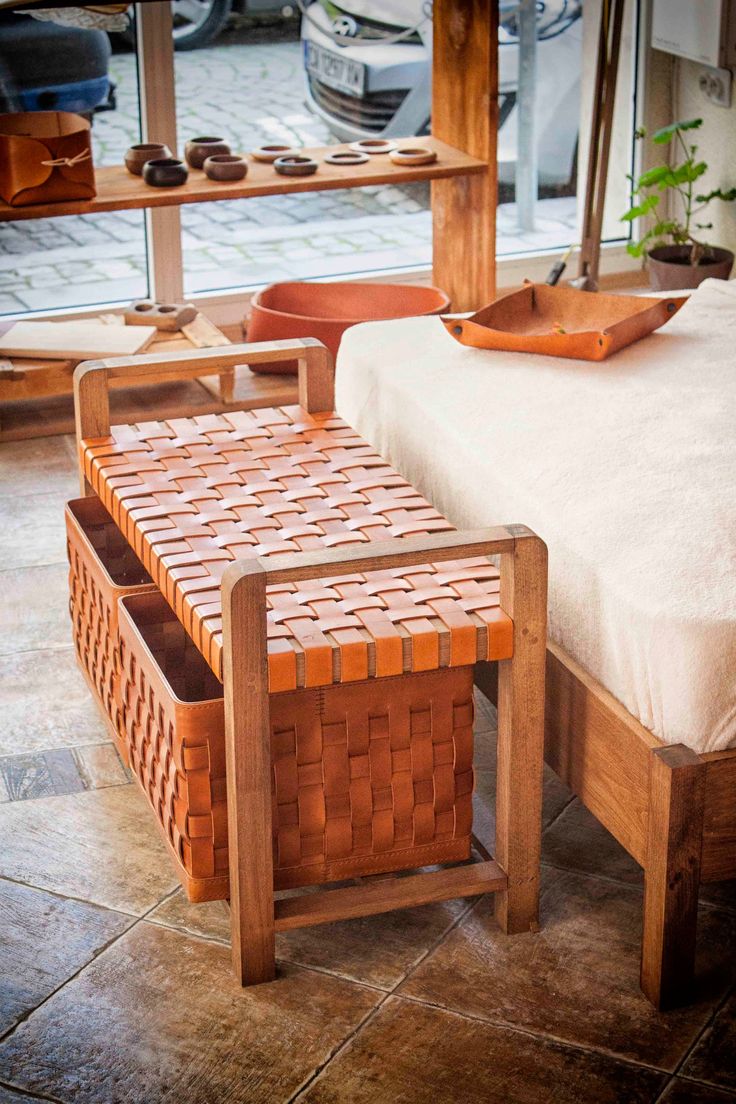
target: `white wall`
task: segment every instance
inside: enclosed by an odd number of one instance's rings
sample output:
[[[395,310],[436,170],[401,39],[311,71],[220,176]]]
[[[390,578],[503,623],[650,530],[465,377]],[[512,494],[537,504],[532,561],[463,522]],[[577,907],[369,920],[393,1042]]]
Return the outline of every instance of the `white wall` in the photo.
[[[703,117],[704,123],[698,134],[699,156],[709,164],[709,171],[698,183],[703,185],[703,192],[718,187],[726,189],[736,186],[736,99],[729,110],[707,102],[698,86],[698,77],[702,69],[697,63],[676,58],[673,68],[673,119]],[[736,251],[736,202],[726,204],[714,200],[707,213],[707,220],[714,223],[713,229],[702,234],[710,243]]]

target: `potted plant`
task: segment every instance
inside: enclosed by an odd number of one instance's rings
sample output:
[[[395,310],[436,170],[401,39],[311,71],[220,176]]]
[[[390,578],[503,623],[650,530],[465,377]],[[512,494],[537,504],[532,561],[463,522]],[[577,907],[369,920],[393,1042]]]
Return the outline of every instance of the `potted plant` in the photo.
[[[734,254],[729,250],[710,245],[695,236],[695,232],[711,229],[713,223],[696,221],[713,199],[728,202],[736,201],[736,187],[724,191],[719,188],[704,194],[696,193],[694,183],[706,173],[708,166],[704,161],[696,159],[698,146],[689,142],[692,133],[702,126],[702,118],[671,123],[651,135],[655,145],[669,146],[674,144],[676,155],[672,160],[684,159],[678,164],[664,164],[648,169],[637,180],[629,176],[632,186],[632,206],[621,220],[627,222],[653,215],[655,222],[639,241],[629,243],[627,252],[636,257],[647,256],[651,286],[657,290],[697,287],[707,277],[728,279],[734,260]],[[670,197],[668,217],[658,217],[658,208],[663,197]],[[646,137],[645,130],[637,130],[637,139]]]

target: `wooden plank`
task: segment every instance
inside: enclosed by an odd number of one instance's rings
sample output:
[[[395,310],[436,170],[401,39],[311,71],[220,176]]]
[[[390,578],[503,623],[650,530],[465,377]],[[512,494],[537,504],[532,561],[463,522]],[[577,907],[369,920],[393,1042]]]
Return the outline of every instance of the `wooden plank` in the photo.
[[[156,334],[155,327],[144,326],[134,327],[102,325],[98,320],[72,322],[42,322],[24,321],[13,323],[0,337],[0,349],[4,355],[11,356],[66,361],[103,357],[133,355],[141,352],[151,343]]]
[[[498,66],[498,0],[467,0],[461,5],[452,0],[435,0],[433,12],[434,43],[433,65],[432,127],[436,137],[462,150],[486,167],[476,174],[432,180],[433,252],[433,282],[448,293],[455,311],[474,311],[496,298],[495,229],[497,192]]]
[[[695,752],[682,744],[654,749],[651,754],[649,827],[646,858],[641,976],[641,987],[649,999],[660,1009],[668,1009],[682,1003],[689,997],[694,967],[705,787],[705,766]]]
[[[266,609],[265,573],[257,561],[239,562],[237,571],[226,570],[222,584],[224,698],[225,702],[228,839],[233,970],[243,986],[272,980],[275,975],[270,727],[265,613]]]
[[[507,883],[506,875],[497,863],[492,860],[464,866],[364,883],[346,888],[320,891],[316,893],[279,900],[275,905],[275,931],[284,931],[331,922],[340,919],[352,919],[459,897],[472,896],[504,890]]]
[[[566,782],[593,814],[642,866],[646,860],[649,800],[649,773],[650,749],[662,746],[660,741],[634,718],[618,701],[557,645],[549,643],[547,658],[546,701],[546,760],[562,780]]]
[[[701,881],[708,882],[736,878],[736,750],[701,756],[706,766],[706,787]]]
[[[547,550],[544,542],[530,532],[518,533],[514,526],[516,537],[513,552],[501,555],[501,608],[513,619],[513,656],[498,663],[498,725],[495,853],[508,878],[508,889],[497,896],[495,903],[496,916],[504,931],[511,934],[538,929],[544,739],[546,627],[547,615]]]
[[[16,207],[0,204],[0,222],[14,221],[119,210],[166,207],[209,201],[338,189],[384,184],[398,184],[477,173],[486,174],[485,162],[434,138],[422,137],[421,144],[431,146],[438,153],[438,160],[432,164],[421,166],[394,165],[385,155],[371,157],[367,164],[355,166],[326,165],[322,160],[329,147],[316,147],[299,151],[320,161],[318,172],[308,177],[289,177],[279,175],[270,164],[249,161],[248,175],[240,182],[213,182],[200,170],[190,170],[189,180],[177,188],[150,188],[141,178],[129,174],[123,165],[95,169],[97,195],[94,199],[69,201]],[[330,152],[346,147],[330,146]],[[407,139],[416,147],[417,138]]]
[[[227,346],[231,343],[226,336],[202,313],[198,313],[192,322],[186,324],[181,327],[182,332],[194,348],[210,348]]]

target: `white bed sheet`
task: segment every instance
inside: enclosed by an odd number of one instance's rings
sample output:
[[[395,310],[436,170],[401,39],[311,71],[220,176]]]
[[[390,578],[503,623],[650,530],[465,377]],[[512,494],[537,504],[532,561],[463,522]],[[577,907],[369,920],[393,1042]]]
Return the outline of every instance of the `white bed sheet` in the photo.
[[[550,636],[665,743],[683,743],[702,753],[736,746],[736,284],[708,280],[664,329],[601,364],[468,349],[453,340],[436,317],[363,324],[350,329],[342,340],[337,369],[337,407],[339,412],[459,528],[476,528],[497,523],[526,523],[547,541],[550,557]]]

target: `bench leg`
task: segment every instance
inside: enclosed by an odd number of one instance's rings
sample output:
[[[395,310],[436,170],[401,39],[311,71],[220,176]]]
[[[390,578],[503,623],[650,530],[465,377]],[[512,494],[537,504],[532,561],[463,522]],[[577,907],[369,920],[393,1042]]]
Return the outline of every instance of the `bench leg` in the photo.
[[[266,603],[265,572],[254,562],[252,571],[245,571],[232,587],[223,582],[223,663],[226,733],[226,753],[231,924],[233,965],[236,976],[243,986],[271,981],[275,976],[275,963],[270,734],[266,637]]]
[[[516,540],[515,552],[501,556],[501,606],[514,622],[513,658],[499,662],[498,681],[498,745],[495,858],[508,876],[508,889],[497,894],[495,900],[496,918],[505,932],[513,934],[537,929],[540,873],[542,783],[544,736],[544,691],[546,644],[547,565],[546,547],[537,537]]]
[[[657,1008],[664,1010],[685,1002],[689,998],[693,982],[703,826],[705,783],[705,765],[696,753],[682,744],[653,749],[651,756],[647,852],[646,856],[641,977],[641,988]]]

